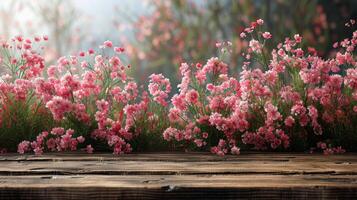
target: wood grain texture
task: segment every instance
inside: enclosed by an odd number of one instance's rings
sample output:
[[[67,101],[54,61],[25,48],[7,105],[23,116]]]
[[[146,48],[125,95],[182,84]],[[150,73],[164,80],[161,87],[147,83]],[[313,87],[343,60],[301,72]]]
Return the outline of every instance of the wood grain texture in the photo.
[[[357,154],[350,154],[327,156],[316,154],[288,154],[266,153],[261,154],[249,153],[237,156],[230,156],[220,157],[204,153],[173,153],[133,154],[118,156],[107,154],[97,154],[91,155],[76,153],[57,154],[57,153],[40,156],[9,154],[0,157],[0,199],[139,199],[293,199],[357,199]]]

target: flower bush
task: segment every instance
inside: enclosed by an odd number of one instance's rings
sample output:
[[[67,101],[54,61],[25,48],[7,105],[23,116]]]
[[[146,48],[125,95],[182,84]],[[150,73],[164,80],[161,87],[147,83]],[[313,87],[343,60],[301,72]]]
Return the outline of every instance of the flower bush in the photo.
[[[134,80],[126,74],[131,65],[125,65],[120,58],[125,49],[118,47],[114,47],[110,41],[106,41],[100,48],[111,55],[97,54],[92,48],[86,52],[80,52],[75,56],[63,57],[59,58],[56,65],[49,66],[44,72],[44,59],[25,45],[32,44],[19,37],[15,40],[18,44],[11,46],[3,45],[5,66],[8,66],[13,75],[4,76],[2,86],[2,125],[4,129],[11,127],[8,132],[16,132],[19,125],[32,130],[32,120],[38,118],[43,123],[50,118],[51,126],[41,126],[42,129],[48,129],[55,126],[60,126],[52,130],[50,135],[46,131],[39,134],[32,143],[27,140],[34,139],[35,135],[20,137],[24,140],[18,146],[18,152],[23,153],[32,149],[36,154],[40,154],[46,149],[51,151],[76,150],[79,144],[87,145],[88,152],[94,151],[92,144],[102,150],[109,147],[113,149],[114,155],[129,152],[133,149],[128,142],[139,135],[143,128],[147,132],[159,132],[164,123],[157,124],[153,121],[158,121],[158,115],[162,116],[167,104],[166,99],[171,88],[169,81],[160,75],[152,76],[149,87],[150,95],[144,91],[139,95],[139,88]],[[26,121],[19,123],[14,114],[7,112],[13,100],[25,104],[26,111],[18,107],[18,103],[10,108],[15,112],[26,115]],[[7,50],[15,48],[21,49],[21,60],[17,61],[14,56],[9,54]],[[107,147],[103,147],[100,143],[94,141],[103,141]],[[39,109],[43,110],[45,116],[39,115]],[[54,130],[69,130],[59,133]],[[164,87],[166,91],[161,91],[159,87]],[[7,134],[6,138],[13,138]],[[31,114],[25,113],[28,109]],[[53,135],[57,137],[48,137]]]
[[[222,54],[218,57],[212,57],[204,64],[199,63],[193,64],[182,63],[179,67],[181,82],[178,86],[178,93],[170,95],[172,88],[169,80],[161,74],[150,74],[147,88],[138,85],[134,79],[128,75],[131,66],[123,61],[124,47],[115,47],[111,41],[105,41],[98,52],[92,49],[69,56],[59,58],[56,64],[46,67],[44,59],[36,49],[42,50],[41,41],[46,41],[48,37],[29,39],[15,37],[10,44],[3,42],[1,46],[1,65],[5,66],[8,74],[3,76],[0,85],[1,110],[0,147],[12,150],[17,146],[17,152],[22,153],[33,151],[37,156],[46,151],[84,150],[90,153],[110,149],[116,154],[141,151],[176,149],[193,150],[208,150],[218,155],[239,154],[241,148],[263,150],[322,151],[326,154],[341,153],[346,149],[354,151],[357,140],[357,65],[354,54],[357,43],[357,30],[351,38],[335,44],[336,54],[328,59],[320,58],[312,47],[305,51],[300,46],[303,37],[296,35],[292,38],[287,38],[274,49],[268,49],[267,44],[273,35],[263,30],[264,21],[259,19],[246,28],[239,36],[250,44],[243,55],[245,61],[239,76],[231,73],[233,68],[224,62],[225,56],[231,54],[231,42],[216,43]],[[348,26],[355,24],[353,19]]]
[[[14,38],[9,42],[2,41],[0,45],[0,61],[1,69],[5,75],[1,76],[0,87],[0,120],[1,124],[0,129],[0,144],[1,148],[5,148],[10,151],[14,151],[18,143],[25,139],[29,139],[34,138],[40,132],[53,126],[53,121],[50,113],[45,107],[43,103],[35,93],[35,87],[34,83],[36,78],[40,77],[45,68],[45,63],[44,59],[41,55],[43,43],[47,41],[47,37],[36,37],[32,39],[27,39],[19,36]]]
[[[179,93],[173,96],[169,117],[171,125],[163,134],[164,138],[169,141],[173,140],[198,147],[205,147],[219,155],[223,155],[229,152],[235,154],[239,153],[239,146],[243,145],[260,150],[283,149],[305,150],[326,140],[331,147],[321,148],[321,144],[316,147],[328,153],[339,153],[344,151],[340,145],[352,149],[357,140],[356,128],[356,62],[353,54],[357,41],[357,30],[353,34],[352,39],[347,39],[335,45],[341,47],[334,57],[328,59],[324,59],[316,55],[316,51],[312,49],[305,51],[298,46],[303,38],[296,34],[293,39],[288,38],[270,52],[265,46],[272,36],[269,32],[260,31],[264,21],[260,19],[253,23],[240,34],[241,37],[249,40],[249,47],[244,55],[246,60],[239,78],[229,75],[227,65],[218,58],[210,58],[205,65],[198,64],[194,65],[182,64],[180,70],[183,79],[179,87]],[[352,19],[351,24],[355,23]]]

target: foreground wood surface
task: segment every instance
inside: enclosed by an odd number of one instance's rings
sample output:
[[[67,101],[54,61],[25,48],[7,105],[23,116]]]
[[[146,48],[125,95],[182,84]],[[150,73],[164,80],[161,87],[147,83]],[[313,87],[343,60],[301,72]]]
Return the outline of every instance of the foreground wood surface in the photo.
[[[57,154],[46,154],[42,156],[9,154],[0,156],[0,199],[357,199],[357,154],[350,154],[327,156],[319,154],[307,154],[247,153],[237,156],[231,156],[219,157],[214,155],[202,153],[171,153],[133,154],[118,156],[107,154],[95,154],[91,155],[76,153]]]

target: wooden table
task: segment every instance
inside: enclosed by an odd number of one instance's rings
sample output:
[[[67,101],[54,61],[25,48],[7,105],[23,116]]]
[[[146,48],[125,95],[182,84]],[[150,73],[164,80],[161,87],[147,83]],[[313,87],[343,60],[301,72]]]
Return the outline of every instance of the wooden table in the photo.
[[[319,154],[244,153],[238,156],[230,156],[221,157],[204,153],[167,153],[133,154],[118,156],[108,154],[57,153],[40,156],[9,154],[0,156],[0,199],[156,199],[286,199],[357,199],[357,154],[349,154],[326,156]]]

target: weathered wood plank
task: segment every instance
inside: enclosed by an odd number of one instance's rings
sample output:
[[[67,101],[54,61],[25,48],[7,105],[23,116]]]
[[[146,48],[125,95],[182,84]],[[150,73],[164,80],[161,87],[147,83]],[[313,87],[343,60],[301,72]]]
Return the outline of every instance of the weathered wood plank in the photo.
[[[14,198],[33,199],[79,199],[100,198],[121,199],[125,198],[138,199],[175,199],[179,198],[188,199],[196,198],[211,199],[231,198],[250,199],[279,199],[283,198],[306,199],[354,199],[357,195],[357,176],[338,175],[334,176],[308,175],[290,175],[286,176],[278,175],[223,175],[201,176],[194,175],[178,176],[159,175],[139,176],[97,176],[97,175],[81,176],[12,176],[0,177],[0,199]]]
[[[234,199],[238,198],[243,199],[357,199],[357,154],[350,154],[327,156],[319,154],[289,154],[285,153],[273,154],[266,153],[254,154],[249,153],[237,156],[229,156],[221,157],[204,153],[192,153],[134,154],[118,156],[107,154],[80,154],[66,153],[62,154],[54,153],[41,156],[8,154],[0,157],[0,199],[83,199],[92,198],[107,199],[190,199],[194,198],[209,199]]]
[[[105,175],[39,175],[17,176],[0,176],[0,187],[15,188],[21,188],[68,187],[74,187],[83,188],[87,187],[142,188],[161,188],[165,187],[178,188],[183,188],[187,187],[196,188],[249,188],[253,187],[266,188],[270,188],[307,187],[328,187],[357,189],[357,175],[283,175],[250,174],[246,175],[113,175],[109,176]]]
[[[97,162],[91,161],[51,161],[47,162],[13,161],[1,162],[0,169],[0,175],[52,174],[104,174],[113,175],[138,174],[145,175],[153,174],[158,175],[183,174],[181,175],[190,174],[342,174],[357,175],[357,163],[348,161],[342,162],[293,162],[263,161],[255,161],[247,162],[243,161],[209,162],[182,162],[146,161],[142,162],[134,161],[101,161]]]

